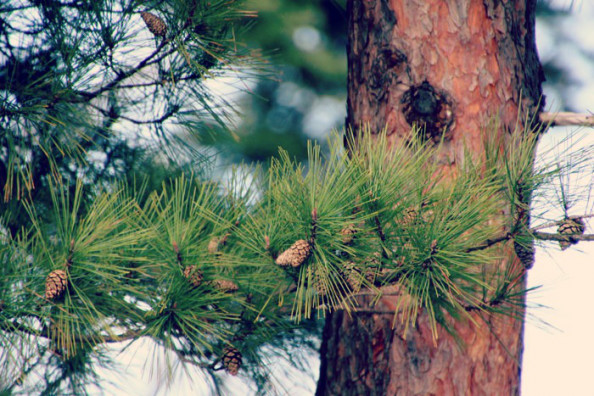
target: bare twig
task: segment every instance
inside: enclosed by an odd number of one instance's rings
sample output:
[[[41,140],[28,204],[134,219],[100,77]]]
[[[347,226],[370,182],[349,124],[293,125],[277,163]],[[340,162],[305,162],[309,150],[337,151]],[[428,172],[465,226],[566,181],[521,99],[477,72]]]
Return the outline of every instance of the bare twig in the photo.
[[[565,219],[561,220],[560,220],[552,222],[546,223],[537,227],[533,227],[531,230],[533,231],[537,231],[548,228],[558,226],[562,224],[567,220]],[[594,214],[591,214],[587,215],[581,215],[571,216],[567,217],[567,219],[574,220],[578,219],[582,219],[593,218]]]
[[[513,237],[513,234],[509,233],[505,234],[492,239],[488,239],[484,242],[476,246],[472,247],[466,249],[466,253],[469,253],[474,251],[483,250],[501,242],[507,241]]]
[[[572,240],[581,241],[594,241],[594,234],[573,234],[569,235],[553,233],[548,233],[536,231],[532,233],[536,239],[543,240],[548,240],[564,242]]]
[[[117,116],[122,119],[133,123],[139,125],[146,124],[150,124],[161,123],[165,121],[169,118],[176,114],[176,111],[180,109],[176,106],[172,106],[168,111],[164,113],[161,117],[153,119],[145,120],[140,120],[121,115]],[[110,116],[110,111],[93,104],[89,105],[94,108],[106,116]]]
[[[119,74],[112,81],[100,88],[92,92],[78,92],[83,99],[82,101],[85,102],[92,100],[101,94],[114,88],[124,80],[134,75],[145,67],[159,62],[169,55],[174,52],[173,48],[157,57],[167,43],[164,39],[152,53],[140,62],[133,68]]]
[[[544,112],[540,114],[540,121],[551,126],[579,126],[594,127],[594,115],[590,114],[567,112],[549,113],[551,112]]]

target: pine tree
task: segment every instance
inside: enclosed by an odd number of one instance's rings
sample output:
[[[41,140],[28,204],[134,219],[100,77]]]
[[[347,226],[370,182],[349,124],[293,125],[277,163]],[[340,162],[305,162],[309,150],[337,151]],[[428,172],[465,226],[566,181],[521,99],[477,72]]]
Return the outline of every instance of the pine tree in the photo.
[[[256,166],[246,174],[237,170],[224,185],[209,179],[198,168],[160,167],[122,139],[124,125],[147,125],[159,135],[160,148],[178,159],[193,158],[175,141],[199,132],[207,123],[224,121],[202,85],[203,80],[244,60],[235,40],[237,21],[253,16],[232,2],[103,3],[38,3],[4,7],[2,47],[8,55],[2,73],[3,193],[0,293],[0,384],[7,393],[82,394],[95,379],[96,362],[112,365],[103,349],[108,344],[149,339],[175,356],[177,362],[201,368],[216,387],[227,373],[253,379],[265,393],[273,390],[266,354],[302,344],[320,331],[318,318],[326,318],[318,394],[463,393],[471,369],[496,382],[475,383],[476,389],[499,394],[516,393],[525,290],[524,277],[531,263],[534,238],[572,244],[593,239],[582,217],[568,216],[545,224],[559,231],[549,235],[530,225],[530,199],[535,190],[568,170],[549,164],[534,166],[533,153],[545,126],[538,123],[540,83],[533,43],[533,2],[523,12],[459,0],[462,15],[451,11],[422,42],[413,39],[422,25],[405,23],[410,14],[432,20],[430,9],[375,7],[349,1],[349,130],[330,139],[328,153],[317,144],[309,143],[307,166],[283,151],[264,169]],[[480,44],[500,49],[491,53],[449,38],[448,22],[458,24],[461,38],[472,29],[488,29],[506,15],[511,24]],[[459,63],[446,64],[438,60],[425,70],[414,62],[441,49],[444,40],[456,46]],[[499,75],[486,76],[464,68],[466,57],[475,54],[499,66]],[[37,43],[20,48],[9,40],[16,32]],[[187,111],[197,105],[211,117],[206,121]],[[106,154],[102,166],[92,164],[94,149]],[[38,11],[24,28],[23,12],[32,8]],[[473,347],[489,349],[489,354],[465,349],[473,335]],[[513,76],[514,85],[501,87],[500,76]],[[484,359],[498,361],[487,370],[475,363]],[[443,364],[442,354],[458,365],[450,371]],[[400,377],[410,388],[396,389]],[[168,122],[177,119],[182,133]],[[139,56],[122,57],[123,50]]]

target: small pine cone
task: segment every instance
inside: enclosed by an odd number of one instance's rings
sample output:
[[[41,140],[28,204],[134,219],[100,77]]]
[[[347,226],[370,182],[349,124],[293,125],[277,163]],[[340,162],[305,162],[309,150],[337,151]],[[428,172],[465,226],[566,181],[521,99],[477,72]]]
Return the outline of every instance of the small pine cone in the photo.
[[[167,27],[165,23],[162,19],[155,15],[151,13],[147,12],[141,12],[141,16],[148,28],[150,32],[156,36],[165,37],[167,31]]]
[[[195,265],[188,265],[184,270],[183,274],[194,287],[199,287],[202,283],[204,276],[202,271],[197,269]]]
[[[314,272],[313,277],[313,286],[316,291],[320,296],[324,296],[327,295],[328,291],[328,286],[327,282],[328,282],[325,275],[325,270],[323,269],[319,269],[319,268]]]
[[[516,241],[514,241],[514,249],[516,254],[521,261],[525,268],[528,269],[532,268],[535,262],[534,249],[533,242],[531,241],[530,245],[523,244]]]
[[[240,351],[236,348],[232,347],[226,347],[223,352],[222,360],[225,370],[230,374],[234,376],[237,375],[242,363],[242,355]]]
[[[342,242],[344,245],[348,245],[352,243],[356,234],[356,229],[355,225],[351,223],[341,230],[340,233],[342,237]]]
[[[220,244],[220,242],[219,238],[215,237],[213,237],[209,242],[208,247],[208,251],[210,254],[214,254],[218,252]]]
[[[68,284],[68,280],[66,272],[63,270],[58,269],[50,272],[46,278],[45,291],[45,298],[49,300],[53,300],[59,298],[63,294],[66,289]]]
[[[410,208],[405,209],[402,215],[400,222],[403,225],[409,225],[415,222],[417,218],[418,214],[417,210],[413,207],[408,207]]]
[[[363,276],[360,271],[357,267],[356,263],[352,261],[344,262],[344,267],[343,272],[344,276],[352,291],[357,292],[360,290],[363,282]]]
[[[568,235],[566,236],[577,235],[581,235],[584,233],[585,227],[583,220],[579,218],[573,219],[567,219],[564,220],[562,224],[558,228],[558,233],[562,235]],[[569,237],[568,240],[559,242],[562,250],[565,250],[574,244],[577,244],[578,240],[574,238]]]
[[[287,266],[298,267],[304,263],[311,254],[311,246],[309,242],[305,240],[297,240],[293,245],[278,256],[276,260],[276,264],[283,267]]]
[[[227,293],[231,293],[235,292],[240,288],[233,281],[221,279],[213,280],[213,284],[215,288],[223,292]]]

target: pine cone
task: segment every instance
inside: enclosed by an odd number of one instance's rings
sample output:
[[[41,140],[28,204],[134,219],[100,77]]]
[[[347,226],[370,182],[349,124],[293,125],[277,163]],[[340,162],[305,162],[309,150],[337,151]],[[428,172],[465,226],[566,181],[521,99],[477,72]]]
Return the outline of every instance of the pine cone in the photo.
[[[563,222],[558,228],[558,234],[569,236],[574,235],[581,235],[584,233],[585,227],[583,220],[579,218],[573,219],[566,218]],[[567,241],[560,241],[559,243],[562,250],[566,250],[568,248],[572,245],[578,243],[578,240],[574,238],[568,237]]]
[[[230,374],[234,376],[237,375],[242,363],[242,355],[240,351],[236,348],[232,347],[226,347],[223,352],[222,360],[225,370]]]
[[[227,293],[231,293],[235,292],[240,288],[233,281],[221,279],[213,280],[213,284],[215,288],[223,292]]]
[[[403,211],[402,216],[397,222],[403,226],[407,226],[412,224],[416,222],[418,214],[417,210],[413,207],[409,207]]]
[[[214,237],[209,241],[208,248],[208,252],[211,254],[213,254],[217,253],[219,249],[220,241],[218,237]]]
[[[524,244],[514,241],[514,249],[516,254],[526,269],[529,269],[533,267],[535,261],[533,241],[528,245]]]
[[[297,240],[293,245],[278,256],[276,260],[276,264],[280,266],[287,266],[298,267],[304,263],[311,254],[311,246],[309,242],[305,240]]]
[[[68,285],[68,280],[66,272],[63,270],[58,269],[50,272],[46,278],[45,293],[45,298],[49,300],[53,300],[58,298],[62,296]]]
[[[156,36],[165,37],[167,31],[167,27],[165,23],[162,19],[155,15],[151,13],[147,12],[141,12],[141,16],[148,28],[150,32]]]
[[[357,292],[360,290],[363,282],[363,276],[360,271],[357,267],[356,263],[352,261],[348,261],[343,264],[344,268],[343,269],[343,275],[353,292]]]
[[[351,223],[341,230],[340,233],[342,237],[342,242],[344,245],[348,245],[352,243],[356,234],[356,229],[355,224]]]
[[[202,271],[197,269],[195,265],[188,265],[184,270],[183,274],[194,287],[199,287],[202,283],[204,276]]]
[[[325,269],[321,267],[317,267],[313,275],[313,286],[317,293],[321,296],[327,295],[328,291],[328,282]]]

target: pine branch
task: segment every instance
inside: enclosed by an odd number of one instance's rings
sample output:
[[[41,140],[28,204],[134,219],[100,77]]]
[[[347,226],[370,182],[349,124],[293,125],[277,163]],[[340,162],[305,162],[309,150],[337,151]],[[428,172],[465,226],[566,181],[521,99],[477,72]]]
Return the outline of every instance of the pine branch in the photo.
[[[566,235],[555,233],[548,233],[537,231],[532,232],[536,239],[553,241],[566,242],[573,240],[580,241],[594,241],[594,234],[576,234]]]
[[[577,126],[594,127],[594,115],[582,113],[564,112],[553,113],[549,112],[540,113],[540,121],[543,123],[548,124],[548,126]]]
[[[466,253],[483,250],[502,242],[509,240],[513,238],[514,234],[510,233],[507,233],[500,236],[491,239],[487,239],[485,242],[479,245],[466,249]]]
[[[176,48],[173,48],[157,57],[168,42],[163,40],[154,51],[148,56],[131,69],[128,70],[117,75],[117,77],[109,83],[98,89],[92,92],[79,92],[77,93],[85,99],[77,102],[86,102],[95,98],[101,94],[114,88],[122,81],[131,77],[146,67],[160,62],[166,57],[174,52]]]
[[[546,223],[537,227],[534,227],[530,230],[535,231],[537,231],[548,228],[558,226],[564,223],[567,219],[572,220],[585,219],[590,218],[594,218],[594,214],[590,214],[588,215],[579,215],[569,216],[565,219]]]
[[[122,342],[135,339],[142,335],[140,331],[130,329],[120,335],[114,335],[95,337],[89,337],[78,335],[74,335],[74,339],[77,343],[96,344],[98,340],[102,343],[111,343]],[[41,330],[36,330],[19,322],[15,319],[8,323],[3,323],[0,327],[2,330],[10,333],[15,333],[17,332],[36,337],[42,337],[49,340],[53,337],[51,337],[49,328],[45,327]]]
[[[179,106],[171,106],[161,117],[153,119],[145,120],[140,120],[129,117],[119,114],[118,113],[118,118],[131,122],[137,125],[152,124],[158,124],[162,123],[174,115],[179,111]],[[110,117],[113,115],[111,110],[107,110],[93,104],[89,105],[94,108],[100,112],[105,116]]]

